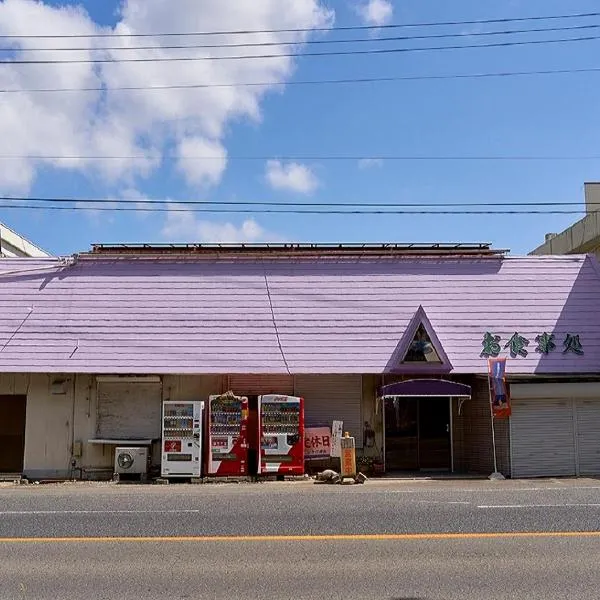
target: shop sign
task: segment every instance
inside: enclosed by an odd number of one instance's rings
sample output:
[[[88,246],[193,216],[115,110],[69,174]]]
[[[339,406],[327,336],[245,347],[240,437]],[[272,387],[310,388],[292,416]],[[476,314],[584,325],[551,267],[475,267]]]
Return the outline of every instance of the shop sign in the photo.
[[[304,448],[304,452],[305,460],[329,458],[331,454],[331,431],[329,427],[314,427],[305,429]]]
[[[493,358],[498,357],[503,349],[507,350],[512,358],[526,358],[529,353],[530,340],[516,332],[503,344],[501,337],[490,332],[486,332],[483,337],[482,344],[483,348],[481,354],[482,357]],[[540,354],[548,355],[554,352],[557,348],[556,335],[545,332],[535,337],[536,344],[535,351]],[[584,354],[583,347],[579,335],[567,333],[562,344],[563,347],[562,354],[567,354],[572,353],[579,356]]]
[[[339,458],[341,455],[341,440],[343,433],[343,421],[334,420],[332,424],[331,456]]]

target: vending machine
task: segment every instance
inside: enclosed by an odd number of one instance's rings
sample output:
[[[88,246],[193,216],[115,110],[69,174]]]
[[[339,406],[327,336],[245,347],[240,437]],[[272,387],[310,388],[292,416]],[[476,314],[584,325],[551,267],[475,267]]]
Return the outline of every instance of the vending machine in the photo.
[[[200,477],[202,461],[202,418],[204,406],[204,402],[198,401],[184,402],[164,401],[162,412],[162,443],[161,476],[167,478],[177,478]]]
[[[304,471],[304,402],[302,398],[282,395],[267,395],[259,397],[259,435],[260,439],[259,474],[275,474],[302,475]]]
[[[247,434],[248,412],[248,398],[236,396],[231,391],[225,394],[210,396],[208,406],[208,443],[207,474],[218,476],[239,476],[248,474],[248,447]]]

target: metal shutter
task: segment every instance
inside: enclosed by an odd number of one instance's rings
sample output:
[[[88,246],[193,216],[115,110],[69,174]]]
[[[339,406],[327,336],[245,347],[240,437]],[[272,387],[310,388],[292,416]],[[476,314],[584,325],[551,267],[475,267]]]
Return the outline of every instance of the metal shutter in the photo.
[[[294,380],[292,375],[236,375],[229,375],[228,389],[238,395],[243,396],[254,396],[270,394],[293,395],[294,391]]]
[[[514,399],[510,424],[512,452],[512,477],[557,476],[573,476],[576,472],[575,440],[574,433],[573,401],[569,399]]]
[[[596,475],[600,474],[600,401],[592,399],[579,399],[575,401],[577,418],[577,439],[579,475]]]
[[[348,431],[351,436],[355,437],[356,447],[363,448],[363,429],[361,415],[362,391],[362,375],[296,375],[295,380],[295,395],[303,397],[305,401],[305,422],[307,426],[323,424],[331,425],[333,420],[342,420],[344,424],[344,431]]]
[[[123,439],[148,438],[152,439],[161,437],[161,415],[162,387],[160,382],[111,382],[97,381],[97,437],[103,439]]]

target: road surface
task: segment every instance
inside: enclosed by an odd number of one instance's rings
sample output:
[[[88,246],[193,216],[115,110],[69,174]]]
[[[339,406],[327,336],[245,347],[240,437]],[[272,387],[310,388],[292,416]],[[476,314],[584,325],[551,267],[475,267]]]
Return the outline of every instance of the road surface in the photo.
[[[0,487],[0,598],[28,599],[84,598],[88,600],[111,599],[284,598],[409,599],[430,600],[522,598],[596,600],[600,594],[600,482],[591,480],[555,481],[368,482],[365,486],[335,486],[294,483],[147,486],[103,484],[76,484]]]

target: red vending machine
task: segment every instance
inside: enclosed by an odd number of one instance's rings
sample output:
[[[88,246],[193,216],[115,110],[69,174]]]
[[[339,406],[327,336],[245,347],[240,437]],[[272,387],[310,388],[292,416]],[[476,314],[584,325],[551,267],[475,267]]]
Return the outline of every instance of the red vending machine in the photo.
[[[304,400],[298,397],[279,395],[264,395],[259,398],[258,406],[259,412],[259,432],[260,442],[259,465],[258,474],[299,475],[304,474]]]
[[[239,397],[230,392],[220,395],[209,396],[207,425],[208,431],[207,474],[219,476],[239,476],[248,474],[248,446],[247,439],[248,399],[244,397]]]

